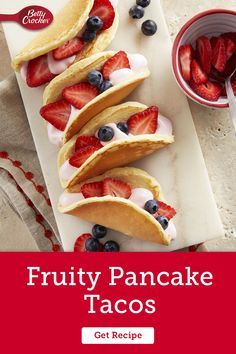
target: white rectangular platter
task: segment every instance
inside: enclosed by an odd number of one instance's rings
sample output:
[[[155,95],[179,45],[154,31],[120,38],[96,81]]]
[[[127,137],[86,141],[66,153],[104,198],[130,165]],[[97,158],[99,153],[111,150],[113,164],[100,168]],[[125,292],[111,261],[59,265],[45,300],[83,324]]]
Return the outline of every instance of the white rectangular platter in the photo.
[[[158,105],[162,114],[170,118],[173,122],[176,140],[173,145],[133,164],[150,173],[160,182],[168,202],[172,204],[177,210],[177,216],[175,222],[178,234],[177,239],[168,247],[136,240],[109,230],[109,238],[118,240],[122,251],[171,251],[214,238],[223,236],[223,229],[211,188],[206,168],[188,104],[186,97],[181,93],[175,82],[171,68],[171,43],[159,0],[155,0],[146,10],[145,19],[154,19],[158,25],[158,33],[152,37],[146,37],[141,33],[140,28],[142,21],[135,21],[129,18],[128,13],[129,8],[134,4],[134,0],[119,0],[120,25],[117,35],[110,48],[118,50],[123,49],[130,53],[142,53],[148,58],[151,75],[128,99],[136,100],[147,105]],[[91,231],[91,225],[75,217],[60,214],[57,210],[57,202],[62,190],[60,186],[56,167],[57,149],[49,143],[44,123],[38,112],[42,104],[42,89],[31,89],[26,86],[19,75],[17,75],[18,82],[44,176],[53,208],[63,246],[65,251],[72,251],[75,240],[79,234]],[[15,23],[4,23],[4,29],[11,56],[15,55],[36,33],[25,30]],[[2,1],[0,7],[2,13],[14,13],[33,2],[26,0],[19,0],[12,2]],[[55,14],[68,0],[38,0],[33,3],[42,5],[50,9]]]

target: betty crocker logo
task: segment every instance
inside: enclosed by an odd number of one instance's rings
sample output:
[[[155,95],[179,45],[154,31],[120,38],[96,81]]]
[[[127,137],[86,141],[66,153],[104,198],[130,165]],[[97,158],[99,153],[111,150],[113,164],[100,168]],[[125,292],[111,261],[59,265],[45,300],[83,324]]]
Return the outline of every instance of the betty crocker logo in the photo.
[[[12,21],[16,22],[25,28],[31,30],[37,30],[42,29],[50,25],[53,20],[53,15],[48,9],[41,6],[36,5],[32,5],[22,9],[22,10],[15,14],[0,14],[0,21]]]

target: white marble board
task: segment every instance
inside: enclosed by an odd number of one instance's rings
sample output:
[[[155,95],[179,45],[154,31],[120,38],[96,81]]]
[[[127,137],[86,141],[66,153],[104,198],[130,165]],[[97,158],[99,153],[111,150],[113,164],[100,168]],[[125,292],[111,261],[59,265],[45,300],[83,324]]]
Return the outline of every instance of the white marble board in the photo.
[[[139,29],[143,20],[135,21],[129,18],[128,11],[133,4],[133,0],[120,0],[118,8],[120,16],[120,25],[117,35],[110,48],[118,50],[122,49],[132,53],[143,53],[148,59],[151,72],[151,77],[134,92],[129,99],[136,100],[148,105],[158,104],[161,112],[172,120],[174,127],[176,139],[175,143],[171,146],[141,160],[133,165],[144,169],[156,178],[161,184],[168,202],[174,206],[178,213],[175,219],[178,236],[176,240],[168,247],[136,240],[112,231],[109,232],[109,239],[117,239],[121,246],[121,251],[172,251],[218,237],[223,236],[223,229],[211,188],[205,164],[186,97],[182,93],[175,82],[171,67],[171,42],[159,0],[152,1],[152,5],[146,9],[145,19],[154,19],[158,25],[158,33],[152,37],[144,37]],[[58,179],[56,163],[57,149],[48,142],[45,125],[38,113],[42,103],[42,89],[31,89],[26,86],[19,75],[17,75],[18,82],[36,147],[52,204],[60,235],[65,251],[71,251],[75,240],[79,234],[91,231],[91,225],[75,217],[60,214],[56,207],[58,198],[62,191]],[[25,30],[15,23],[4,23],[4,29],[11,56],[15,55],[36,33]],[[26,0],[19,0],[15,2],[5,2],[0,4],[0,13],[6,13],[15,12],[33,2]],[[38,0],[33,3],[48,7],[54,14],[68,1]]]

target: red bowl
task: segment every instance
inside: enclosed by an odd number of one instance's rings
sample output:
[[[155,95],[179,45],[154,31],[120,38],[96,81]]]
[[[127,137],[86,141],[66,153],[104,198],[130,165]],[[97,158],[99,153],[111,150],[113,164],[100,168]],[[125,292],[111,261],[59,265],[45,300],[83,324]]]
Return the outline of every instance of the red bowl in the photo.
[[[208,37],[217,36],[227,32],[236,32],[236,11],[234,11],[223,9],[215,9],[207,11],[198,14],[191,19],[182,27],[177,36],[175,40],[173,45],[172,56],[172,65],[174,74],[177,81],[180,87],[188,97],[192,99],[196,102],[209,107],[223,108],[228,107],[228,99],[224,97],[220,97],[217,101],[213,102],[205,99],[196,94],[191,88],[187,82],[183,79],[180,66],[179,57],[179,50],[180,46],[187,44],[192,44],[195,50],[196,45],[196,41],[199,37],[204,35]]]

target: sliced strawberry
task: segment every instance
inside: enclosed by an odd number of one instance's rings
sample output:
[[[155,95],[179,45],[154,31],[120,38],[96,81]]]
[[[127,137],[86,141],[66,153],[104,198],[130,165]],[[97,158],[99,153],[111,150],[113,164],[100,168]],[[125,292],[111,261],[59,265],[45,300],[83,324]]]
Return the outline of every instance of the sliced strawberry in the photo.
[[[226,61],[228,61],[236,51],[236,45],[232,40],[228,38],[224,38],[226,50]]]
[[[110,178],[106,178],[103,182],[102,190],[102,194],[103,196],[110,195],[114,197],[126,198],[127,199],[130,197],[131,193],[131,189],[130,185],[118,179]]]
[[[225,43],[224,39],[221,37],[219,37],[214,48],[212,58],[212,64],[219,72],[223,72],[225,68],[227,59]]]
[[[99,89],[89,83],[80,83],[63,89],[62,95],[66,100],[78,109],[81,109],[92,100],[97,96],[99,95]]]
[[[218,38],[219,37],[212,37],[210,40],[211,45],[212,49],[213,50],[217,42]]]
[[[75,147],[75,151],[79,150],[80,149],[88,146],[92,146],[100,149],[101,148],[103,147],[99,139],[93,136],[79,136],[76,141]]]
[[[83,164],[95,151],[99,150],[99,148],[92,146],[86,146],[75,152],[74,154],[69,160],[70,165],[71,165],[78,168],[83,165]]]
[[[130,68],[130,65],[129,60],[127,54],[123,51],[119,51],[119,52],[105,62],[102,69],[102,72],[105,80],[109,80],[110,74],[117,70],[119,70],[125,68]]]
[[[103,25],[102,30],[105,30],[111,27],[114,21],[115,16],[115,12],[113,7],[110,1],[108,0],[95,0],[94,3],[94,4],[89,16],[96,16],[100,18],[103,22]]]
[[[83,194],[84,198],[99,197],[103,196],[102,195],[102,190],[103,182],[91,182],[93,183],[88,183],[83,185],[81,188],[81,193]]]
[[[201,66],[203,70],[206,74],[209,74],[211,69],[212,54],[212,50],[210,41],[207,37],[203,36],[197,39],[197,55],[199,59]]]
[[[194,59],[191,64],[191,72],[193,80],[198,84],[204,83],[208,81],[208,77],[205,73],[201,68],[200,64]]]
[[[156,132],[158,124],[158,109],[156,106],[152,106],[141,112],[133,115],[129,118],[127,122],[129,129],[130,133],[134,135],[149,134],[153,134]]]
[[[83,49],[84,45],[84,41],[80,38],[76,37],[71,39],[53,51],[53,56],[55,60],[61,60],[65,58],[67,58],[76,54]]]
[[[225,33],[221,36],[224,38],[228,38],[235,43],[236,46],[236,32],[228,32],[226,33]]]
[[[223,97],[227,97],[225,85],[224,87],[223,85],[221,95]]]
[[[182,45],[179,50],[179,58],[181,67],[182,75],[184,79],[184,80],[189,81],[191,78],[191,69],[190,71],[191,66],[191,62],[193,58],[193,49],[191,45]]]
[[[67,102],[65,100],[61,100],[53,103],[48,104],[44,106],[40,109],[40,113],[42,117],[56,128],[61,131],[64,131],[65,129],[70,116],[71,110],[71,105]]]
[[[193,90],[196,93],[203,98],[209,101],[217,101],[221,95],[222,90],[222,86],[218,83],[214,82],[208,80],[206,83],[202,84],[196,84],[192,79],[190,82],[190,85]]]
[[[234,70],[236,66],[236,53],[234,53],[231,58],[227,61],[223,74],[225,78],[230,75],[231,75],[231,74]]]
[[[47,83],[48,82],[52,80],[55,76],[55,75],[51,73],[48,66],[47,55],[43,55],[29,61],[27,69],[26,81],[28,86],[31,87],[37,87]]]
[[[156,214],[154,214],[155,219],[158,216],[164,216],[170,220],[176,215],[176,212],[174,208],[170,206],[163,202],[159,201],[158,200],[159,208]]]
[[[92,235],[88,233],[87,234],[83,234],[78,237],[75,242],[74,247],[74,252],[86,252],[85,244],[88,239],[92,238]]]

